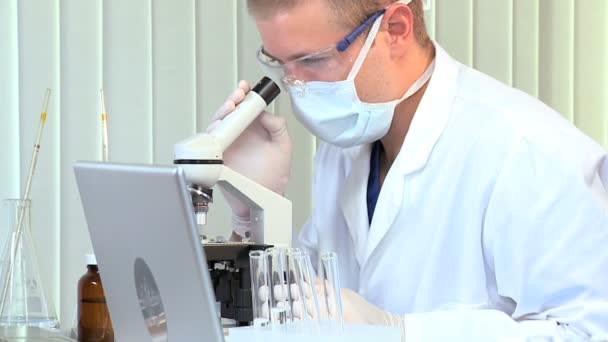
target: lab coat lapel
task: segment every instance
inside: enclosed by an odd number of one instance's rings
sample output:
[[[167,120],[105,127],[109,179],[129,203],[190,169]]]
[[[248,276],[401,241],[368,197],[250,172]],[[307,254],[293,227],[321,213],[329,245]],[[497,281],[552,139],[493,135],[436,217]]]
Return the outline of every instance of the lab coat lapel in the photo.
[[[456,93],[459,68],[459,64],[448,55],[439,45],[435,43],[436,49],[436,63],[433,75],[418,108],[399,154],[384,181],[373,218],[369,233],[364,260],[365,263],[394,224],[395,219],[407,200],[416,200],[406,198],[407,176],[425,167],[430,157],[433,148],[447,125]]]
[[[348,168],[345,180],[339,196],[339,203],[351,236],[359,265],[363,265],[364,262],[369,228],[366,197],[367,191],[367,185],[369,174],[369,163],[371,152],[371,147],[368,145],[345,150],[345,154],[350,160],[350,164]]]
[[[380,193],[369,232],[364,262],[366,262],[369,257],[377,246],[393,225],[396,217],[399,212],[403,202],[404,178],[399,174],[395,172],[389,172],[385,180]]]

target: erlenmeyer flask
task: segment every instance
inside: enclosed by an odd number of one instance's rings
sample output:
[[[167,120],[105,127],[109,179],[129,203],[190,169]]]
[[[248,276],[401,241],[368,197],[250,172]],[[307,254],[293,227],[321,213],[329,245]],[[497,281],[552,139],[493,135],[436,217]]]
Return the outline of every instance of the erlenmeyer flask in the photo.
[[[34,326],[49,329],[58,329],[58,321],[54,309],[47,299],[41,282],[37,260],[37,255],[31,239],[31,204],[29,200],[10,199],[0,202],[0,246],[4,245],[0,263],[0,326]]]

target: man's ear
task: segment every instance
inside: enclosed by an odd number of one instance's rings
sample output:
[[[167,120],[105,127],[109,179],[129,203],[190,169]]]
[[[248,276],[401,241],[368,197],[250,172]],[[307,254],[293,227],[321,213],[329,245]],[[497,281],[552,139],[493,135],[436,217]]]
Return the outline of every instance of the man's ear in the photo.
[[[384,19],[386,32],[388,32],[389,46],[391,57],[396,58],[403,56],[411,45],[414,39],[414,16],[412,11],[409,6],[397,3],[394,5],[389,7],[386,12]]]

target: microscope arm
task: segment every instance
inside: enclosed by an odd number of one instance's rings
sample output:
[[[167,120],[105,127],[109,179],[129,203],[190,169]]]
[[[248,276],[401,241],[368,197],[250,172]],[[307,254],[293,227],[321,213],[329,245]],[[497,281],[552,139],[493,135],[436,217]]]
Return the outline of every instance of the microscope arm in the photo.
[[[288,246],[291,244],[292,226],[292,206],[291,202],[282,196],[251,180],[245,177],[226,166],[222,166],[218,185],[224,190],[243,201],[251,210],[251,234],[252,241],[261,243],[268,242],[278,246]]]

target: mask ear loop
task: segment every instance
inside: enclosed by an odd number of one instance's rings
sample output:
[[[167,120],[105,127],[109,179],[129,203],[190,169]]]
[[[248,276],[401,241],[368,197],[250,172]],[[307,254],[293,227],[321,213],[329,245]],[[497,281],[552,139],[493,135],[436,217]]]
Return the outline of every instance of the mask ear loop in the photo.
[[[370,31],[362,48],[346,80],[352,80],[356,77],[368,54],[380,28],[381,23],[384,15],[380,15],[382,16],[378,17],[372,26]]]
[[[423,11],[427,11],[430,10],[431,6],[431,0],[421,0],[422,2],[423,7]],[[406,5],[408,5],[413,0],[401,0],[402,3]]]

